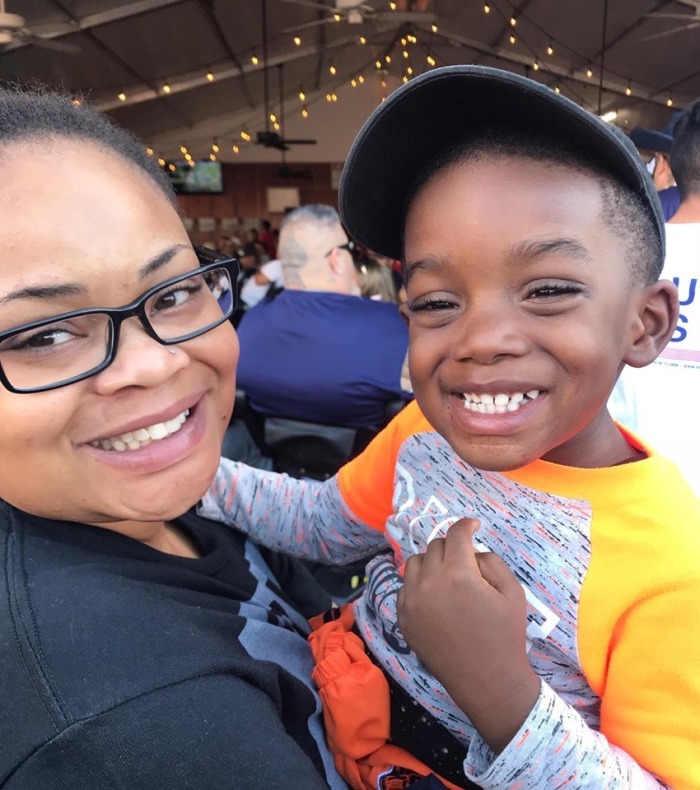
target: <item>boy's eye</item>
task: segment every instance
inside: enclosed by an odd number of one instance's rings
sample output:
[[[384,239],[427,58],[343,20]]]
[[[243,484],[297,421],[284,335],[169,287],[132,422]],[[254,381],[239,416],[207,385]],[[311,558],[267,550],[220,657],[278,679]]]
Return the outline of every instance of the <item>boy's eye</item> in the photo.
[[[408,303],[408,308],[411,312],[432,311],[448,310],[456,308],[457,305],[453,302],[444,299],[436,298],[420,298]]]
[[[581,286],[573,283],[544,283],[535,287],[528,291],[527,298],[532,299],[544,299],[560,297],[573,294],[579,294],[582,290]]]

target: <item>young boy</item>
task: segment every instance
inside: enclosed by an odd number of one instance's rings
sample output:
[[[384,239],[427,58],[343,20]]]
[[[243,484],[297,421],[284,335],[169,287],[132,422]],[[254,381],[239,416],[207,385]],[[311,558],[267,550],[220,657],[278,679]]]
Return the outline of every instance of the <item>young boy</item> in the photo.
[[[432,771],[449,787],[518,788],[700,788],[700,505],[675,467],[612,421],[605,404],[623,365],[642,366],[653,361],[673,332],[678,309],[675,287],[657,280],[663,260],[663,218],[650,177],[626,137],[553,91],[520,76],[482,67],[458,66],[431,71],[400,88],[370,116],[350,152],[341,185],[340,206],[348,233],[362,244],[405,262],[410,332],[410,367],[416,398],[369,447],[327,483],[303,482],[225,462],[203,504],[204,514],[234,523],[267,545],[329,562],[346,563],[388,544],[394,553],[371,561],[363,597],[312,635],[329,739],[337,764],[353,787],[401,787]]]

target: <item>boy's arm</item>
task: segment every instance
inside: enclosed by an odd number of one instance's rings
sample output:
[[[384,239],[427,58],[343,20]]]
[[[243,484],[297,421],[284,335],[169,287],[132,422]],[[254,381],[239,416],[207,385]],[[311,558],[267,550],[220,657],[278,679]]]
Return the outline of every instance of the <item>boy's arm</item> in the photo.
[[[324,482],[296,479],[285,475],[249,467],[239,462],[222,459],[215,480],[197,510],[202,516],[234,526],[267,547],[301,557],[334,564],[345,564],[369,555],[387,545],[382,531],[368,525],[353,514],[341,494],[336,477]]]
[[[693,636],[676,627],[663,636],[657,626],[682,611],[691,623],[700,622],[700,592],[692,579],[661,591],[632,608],[610,652],[606,682],[601,695],[602,730],[615,734],[616,746],[586,724],[583,718],[542,680],[533,686],[533,673],[525,654],[525,603],[516,577],[495,554],[474,554],[471,537],[476,521],[453,524],[445,539],[433,540],[425,553],[408,559],[403,586],[398,596],[399,625],[411,647],[469,717],[480,735],[471,742],[465,766],[466,775],[485,789],[499,790],[516,786],[525,790],[568,787],[583,788],[654,788],[671,786],[676,790],[700,788],[700,685],[700,656]]]

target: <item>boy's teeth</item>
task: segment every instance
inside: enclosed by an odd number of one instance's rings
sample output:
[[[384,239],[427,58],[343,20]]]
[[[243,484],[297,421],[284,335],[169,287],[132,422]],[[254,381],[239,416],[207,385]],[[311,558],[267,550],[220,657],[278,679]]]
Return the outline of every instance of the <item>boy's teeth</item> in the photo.
[[[463,399],[464,407],[474,412],[492,414],[500,414],[517,411],[521,406],[538,397],[541,392],[538,390],[534,389],[524,393],[521,392],[508,394],[504,393],[499,393],[495,394],[487,393],[478,394],[474,393],[463,393]]]
[[[173,434],[182,427],[191,410],[187,409],[176,417],[163,423],[159,423],[117,436],[102,440],[91,442],[92,446],[98,447],[104,450],[122,452],[128,449],[135,450],[153,441],[157,441]]]

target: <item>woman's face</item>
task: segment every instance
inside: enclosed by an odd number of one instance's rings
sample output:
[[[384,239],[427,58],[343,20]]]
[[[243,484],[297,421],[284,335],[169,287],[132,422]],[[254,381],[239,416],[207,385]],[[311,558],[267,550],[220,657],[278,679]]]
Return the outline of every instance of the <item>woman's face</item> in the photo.
[[[56,390],[26,394],[13,394],[0,385],[0,497],[21,509],[41,516],[103,525],[129,533],[129,522],[164,522],[186,511],[206,491],[218,465],[222,436],[228,424],[233,399],[238,348],[235,332],[228,321],[203,335],[173,347],[163,346],[148,336],[136,317],[124,322],[115,361],[98,375]],[[116,307],[126,305],[152,287],[199,265],[175,208],[145,174],[115,155],[87,143],[59,140],[47,144],[16,144],[4,150],[0,163],[0,250],[0,332],[27,322],[86,307]],[[133,449],[120,449],[125,435],[164,424],[166,438],[133,443]]]

